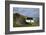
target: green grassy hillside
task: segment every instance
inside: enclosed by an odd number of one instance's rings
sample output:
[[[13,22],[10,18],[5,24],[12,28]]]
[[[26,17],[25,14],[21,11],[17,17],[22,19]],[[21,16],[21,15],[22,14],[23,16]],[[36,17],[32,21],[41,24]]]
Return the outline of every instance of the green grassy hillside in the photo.
[[[29,17],[21,15],[17,13],[15,14],[13,14],[13,27],[30,27],[35,26],[39,26],[39,20],[37,21],[33,20],[36,22],[32,23],[31,22],[29,23],[26,22],[26,18],[27,18]],[[36,20],[37,20],[37,19],[36,18]]]

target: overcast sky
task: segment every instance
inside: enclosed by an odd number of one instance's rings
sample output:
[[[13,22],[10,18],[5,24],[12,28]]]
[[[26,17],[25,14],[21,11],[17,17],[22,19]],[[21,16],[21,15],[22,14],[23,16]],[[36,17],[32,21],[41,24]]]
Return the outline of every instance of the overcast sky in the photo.
[[[32,17],[39,17],[39,8],[25,8],[13,7],[13,13],[18,13],[25,16]]]

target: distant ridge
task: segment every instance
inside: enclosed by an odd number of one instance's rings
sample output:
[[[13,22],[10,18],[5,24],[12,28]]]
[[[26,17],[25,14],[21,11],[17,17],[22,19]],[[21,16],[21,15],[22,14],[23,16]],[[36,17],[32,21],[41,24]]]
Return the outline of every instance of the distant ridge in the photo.
[[[18,16],[28,17],[30,16],[25,16],[19,13],[14,13],[14,15],[20,17]]]

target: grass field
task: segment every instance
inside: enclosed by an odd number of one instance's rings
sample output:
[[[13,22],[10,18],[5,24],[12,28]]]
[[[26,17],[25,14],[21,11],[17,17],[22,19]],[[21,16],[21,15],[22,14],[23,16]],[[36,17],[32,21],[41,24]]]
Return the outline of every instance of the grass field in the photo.
[[[32,22],[27,23],[25,20],[27,19],[24,20],[23,19],[26,18],[24,16],[20,16],[18,17],[16,16],[16,14],[13,14],[13,27],[33,27],[33,26],[39,26],[39,20],[38,21],[36,21],[38,19],[34,20],[33,24]],[[26,22],[22,22],[22,20]],[[17,20],[16,20],[16,17],[17,17]],[[23,23],[21,24],[21,23]],[[21,20],[20,19],[21,19]],[[19,20],[20,20],[20,21]]]

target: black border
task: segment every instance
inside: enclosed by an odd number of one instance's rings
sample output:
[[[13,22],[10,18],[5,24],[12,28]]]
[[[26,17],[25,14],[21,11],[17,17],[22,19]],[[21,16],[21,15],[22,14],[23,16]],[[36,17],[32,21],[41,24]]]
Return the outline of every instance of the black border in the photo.
[[[45,19],[44,21],[45,17],[45,3],[39,2],[29,2],[17,1],[5,1],[5,34],[14,34],[25,33],[33,33],[37,32],[35,33],[40,32],[44,32],[45,30]],[[20,4],[31,5],[42,5],[43,7],[43,11],[42,9],[43,13],[43,26],[42,24],[43,28],[42,30],[34,30],[30,31],[32,30],[22,31],[14,31],[10,32],[9,28],[10,29],[9,27],[10,23],[9,24],[10,20],[10,9],[8,8],[10,8],[9,4]]]

